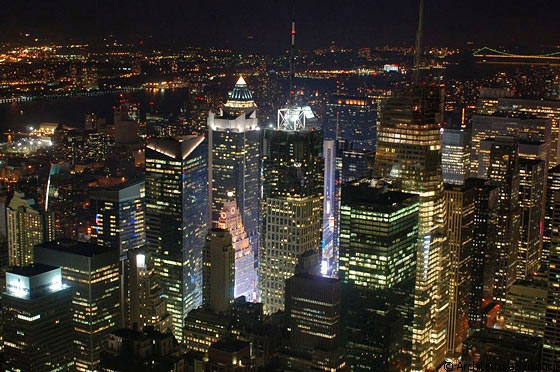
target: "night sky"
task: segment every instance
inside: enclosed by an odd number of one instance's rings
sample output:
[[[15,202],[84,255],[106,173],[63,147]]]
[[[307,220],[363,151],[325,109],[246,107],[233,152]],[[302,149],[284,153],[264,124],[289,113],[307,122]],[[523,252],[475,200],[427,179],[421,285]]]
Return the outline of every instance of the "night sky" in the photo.
[[[325,0],[321,1],[265,0],[218,1],[214,0],[125,0],[119,1],[57,0],[11,0],[4,3],[0,10],[0,39],[11,40],[23,31],[39,36],[70,37],[89,41],[102,35],[114,34],[120,38],[144,39],[151,35],[158,43],[226,46],[241,50],[274,52],[288,47],[290,20],[294,13],[298,24],[298,46],[302,48],[324,47],[335,41],[337,45],[349,47],[372,46],[388,43],[409,45],[413,43],[417,19],[417,0]],[[472,39],[477,45],[506,46],[538,50],[543,46],[548,49],[560,43],[560,0],[474,0],[470,1],[442,0],[426,0],[426,39],[428,44],[460,46]]]

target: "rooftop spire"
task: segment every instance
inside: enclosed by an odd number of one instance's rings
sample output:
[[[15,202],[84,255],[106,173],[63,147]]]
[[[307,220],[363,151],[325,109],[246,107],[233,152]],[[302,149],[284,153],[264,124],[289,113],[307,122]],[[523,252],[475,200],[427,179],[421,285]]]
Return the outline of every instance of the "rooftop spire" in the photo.
[[[291,42],[290,63],[289,88],[290,88],[289,95],[289,105],[293,104],[293,97],[295,93],[294,88],[293,79],[294,81],[295,71],[295,58],[294,54],[295,44],[295,37],[296,33],[295,24],[295,19],[292,20],[291,38]]]
[[[420,83],[420,65],[422,57],[423,26],[424,8],[424,0],[419,0],[419,14],[418,27],[416,35],[416,39],[414,57],[414,84],[417,85]]]
[[[245,80],[244,80],[243,76],[240,76],[237,82],[236,81],[236,86],[245,86],[247,85]]]

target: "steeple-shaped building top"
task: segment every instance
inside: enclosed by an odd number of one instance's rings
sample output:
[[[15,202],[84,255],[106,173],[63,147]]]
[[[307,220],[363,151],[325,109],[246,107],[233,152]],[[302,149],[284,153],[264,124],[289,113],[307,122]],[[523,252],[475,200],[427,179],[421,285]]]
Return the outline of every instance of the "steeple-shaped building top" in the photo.
[[[240,113],[247,110],[255,109],[256,107],[254,100],[250,91],[247,86],[246,82],[242,76],[240,76],[233,90],[229,94],[228,99],[224,107],[224,111],[235,112]]]

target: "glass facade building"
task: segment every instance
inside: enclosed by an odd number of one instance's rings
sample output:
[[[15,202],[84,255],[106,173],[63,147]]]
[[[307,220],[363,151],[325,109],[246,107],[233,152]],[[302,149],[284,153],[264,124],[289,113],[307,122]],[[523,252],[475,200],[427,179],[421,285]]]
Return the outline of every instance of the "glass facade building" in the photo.
[[[146,145],[146,171],[145,175],[146,193],[146,235],[148,248],[153,254],[154,264],[167,304],[167,310],[173,318],[173,332],[176,338],[182,339],[184,320],[188,312],[199,307],[202,303],[202,254],[207,231],[208,219],[208,193],[207,150],[205,138],[201,136],[181,136],[162,139],[153,139]]]

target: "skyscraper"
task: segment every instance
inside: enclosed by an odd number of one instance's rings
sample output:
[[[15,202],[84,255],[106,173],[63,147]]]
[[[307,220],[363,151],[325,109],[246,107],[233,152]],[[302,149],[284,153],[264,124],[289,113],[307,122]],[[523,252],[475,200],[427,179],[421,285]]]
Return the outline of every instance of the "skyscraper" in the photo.
[[[91,206],[95,211],[95,226],[92,235],[98,245],[112,247],[118,250],[123,260],[127,258],[127,251],[141,247],[145,244],[145,227],[144,206],[145,186],[143,180],[138,180],[116,185],[116,186],[94,190],[92,194]]]
[[[548,170],[548,177],[546,189],[546,196],[544,222],[543,239],[543,245],[541,261],[541,272],[547,274],[550,258],[550,254],[553,245],[560,244],[560,235],[555,232],[560,230],[560,165],[558,165]]]
[[[119,253],[116,249],[87,243],[68,240],[59,240],[51,242],[40,244],[35,247],[35,262],[53,266],[57,265],[61,267],[63,280],[72,288],[73,294],[72,306],[73,316],[73,333],[76,371],[95,371],[99,369],[100,354],[104,348],[107,338],[112,331],[120,327],[120,296]]]
[[[121,325],[125,326],[129,320],[130,311],[128,308],[131,300],[127,291],[129,274],[128,252],[144,246],[146,242],[145,217],[144,205],[145,185],[143,180],[128,182],[111,187],[93,190],[90,204],[95,213],[95,222],[92,234],[93,241],[100,245],[114,248],[119,251],[121,263],[121,296]]]
[[[22,193],[15,191],[13,196],[6,209],[9,261],[9,266],[25,266],[34,262],[33,257],[33,246],[37,244],[53,240],[55,239],[54,217],[51,211],[43,211],[36,203],[34,199],[28,198]]]
[[[339,276],[344,283],[343,314],[347,340],[348,362],[351,367],[360,370],[387,370],[390,365],[398,365],[404,370],[409,370],[411,364],[406,361],[403,351],[410,353],[411,351],[418,238],[418,196],[396,191],[385,191],[383,185],[370,184],[366,181],[344,184],[342,191]]]
[[[233,193],[246,232],[249,238],[251,250],[256,257],[259,245],[260,191],[260,138],[261,134],[257,118],[257,109],[251,94],[244,79],[240,77],[230,94],[225,105],[219,113],[210,112],[207,120],[208,130],[208,164],[209,200],[212,220],[215,224],[224,205],[229,200],[228,193]]]
[[[213,228],[209,230],[204,249],[203,260],[203,302],[205,307],[216,312],[226,312],[234,299],[235,275],[235,251],[232,245],[232,238],[228,230],[220,228]]]
[[[519,196],[520,218],[520,228],[518,248],[518,258],[517,273],[516,277],[519,279],[529,279],[540,269],[541,255],[541,238],[543,226],[543,214],[545,183],[545,162],[542,160],[522,158],[520,153],[519,163]]]
[[[549,157],[550,167],[553,167],[560,163],[560,101],[557,100],[525,99],[514,98],[505,96],[497,100],[496,111],[519,113],[550,121],[550,136],[549,145],[550,153]]]
[[[463,341],[466,337],[469,326],[468,319],[470,303],[469,298],[471,291],[472,260],[476,189],[468,185],[468,180],[466,185],[454,185],[446,184],[444,192],[447,211],[447,239],[451,254],[451,272],[449,284],[450,304],[447,337],[447,351],[450,356],[460,356]]]
[[[531,280],[516,280],[510,289],[506,297],[506,303],[503,309],[503,313],[505,320],[505,328],[512,331],[529,335],[543,337],[545,325],[545,317],[547,301],[547,282],[546,278],[534,278]]]
[[[462,185],[469,176],[470,172],[470,153],[471,133],[462,129],[458,129],[444,128],[442,136],[442,171],[444,183]]]
[[[233,248],[235,253],[235,284],[234,297],[237,298],[244,295],[247,301],[252,301],[256,299],[256,272],[254,262],[254,257],[253,252],[250,246],[249,239],[243,225],[241,215],[234,198],[225,202],[220,214],[218,223],[218,227],[224,229],[228,230],[231,236]]]
[[[320,250],[321,245],[323,210],[323,161],[320,157],[322,142],[321,133],[307,130],[265,130],[263,166],[263,236],[259,278],[261,295],[265,313],[270,314],[284,309],[284,281],[293,275],[299,254],[309,250]]]
[[[511,136],[515,137],[519,140],[524,140],[536,142],[543,142],[547,147],[546,153],[550,153],[551,135],[551,121],[547,119],[539,119],[520,114],[510,113],[505,113],[498,115],[473,115],[472,134],[471,169],[471,175],[481,178],[486,178],[486,164],[481,163],[486,159],[481,154],[481,142],[487,139],[502,136]]]
[[[364,97],[352,97],[336,95],[330,97],[326,105],[325,120],[323,128],[325,138],[328,139],[349,141],[353,143],[354,149],[361,150],[375,150],[377,134],[377,103],[370,98]]]
[[[467,181],[468,185],[476,190],[474,205],[472,257],[469,321],[469,328],[474,329],[479,329],[483,328],[483,322],[482,309],[493,301],[494,275],[495,277],[497,255],[496,248],[496,235],[498,220],[498,214],[497,214],[499,190],[497,186],[488,184],[491,182],[481,179],[476,179],[472,178]]]
[[[419,195],[419,224],[415,310],[413,353],[414,370],[423,370],[436,367],[444,360],[448,312],[448,299],[449,252],[444,231],[445,203],[443,197],[443,183],[441,169],[441,149],[440,126],[442,119],[443,95],[439,86],[428,84],[424,86],[416,86],[411,94],[403,94],[387,99],[382,106],[374,173],[379,178],[394,178],[402,183],[401,191]]]
[[[486,178],[498,186],[499,192],[497,212],[501,222],[497,225],[496,238],[497,266],[494,281],[494,301],[500,304],[504,304],[506,295],[516,276],[518,259],[517,255],[519,239],[520,220],[519,205],[519,177],[518,154],[518,140],[513,137],[497,137],[483,140],[480,144],[480,159],[484,158],[488,160],[480,161],[480,169],[486,174]]]
[[[146,145],[146,235],[148,248],[153,254],[155,268],[167,302],[167,309],[173,318],[173,332],[176,338],[181,339],[184,319],[189,311],[202,305],[202,255],[207,229],[208,219],[207,150],[204,137],[198,136],[183,136],[163,139],[153,139]]]
[[[72,313],[71,309],[72,291],[67,284],[63,282],[60,268],[39,264],[35,264],[27,266],[15,268],[6,273],[6,292],[2,294],[3,335],[6,371],[35,371],[39,372],[62,371],[69,372],[74,370],[73,352]]]
[[[325,370],[337,370],[345,365],[344,351],[341,341],[341,283],[337,279],[322,277],[316,273],[303,272],[298,273],[286,280],[285,303],[286,311],[288,318],[290,337],[290,355],[287,362],[297,369],[302,368],[317,368]],[[318,251],[308,251],[316,256],[320,256]],[[319,257],[315,257],[317,262]]]
[[[163,296],[163,289],[159,283],[155,270],[152,255],[145,247],[128,251],[128,276],[127,280],[128,298],[127,328],[141,330],[147,326],[152,327],[159,332],[165,333],[172,328],[172,318],[168,312],[165,298]]]

